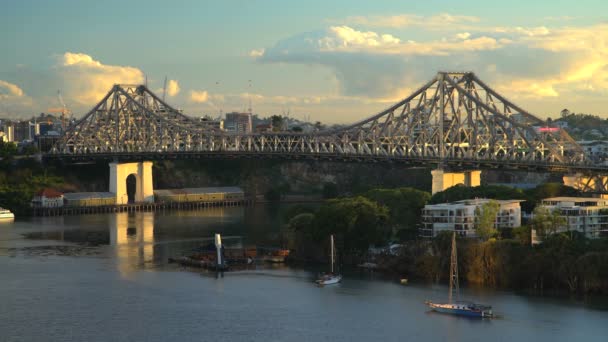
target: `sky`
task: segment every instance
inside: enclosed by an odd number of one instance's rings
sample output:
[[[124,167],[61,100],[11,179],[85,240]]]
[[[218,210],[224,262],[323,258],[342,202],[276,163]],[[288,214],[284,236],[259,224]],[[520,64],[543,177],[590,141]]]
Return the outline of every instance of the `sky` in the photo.
[[[557,117],[562,109],[608,117],[608,2],[604,0],[552,1],[511,0],[500,2],[464,0],[454,1],[395,1],[383,0],[365,1],[203,0],[166,1],[0,0],[0,117],[26,118],[59,106],[58,91],[75,117],[83,117],[117,83],[146,83],[154,91],[162,95],[164,79],[168,79],[166,91],[166,102],[192,116],[210,115],[216,118],[221,112],[246,111],[250,102],[254,113],[261,115],[286,114],[299,119],[329,123],[348,123],[376,114],[409,94],[435,76],[438,71],[471,71],[504,96],[540,117]]]

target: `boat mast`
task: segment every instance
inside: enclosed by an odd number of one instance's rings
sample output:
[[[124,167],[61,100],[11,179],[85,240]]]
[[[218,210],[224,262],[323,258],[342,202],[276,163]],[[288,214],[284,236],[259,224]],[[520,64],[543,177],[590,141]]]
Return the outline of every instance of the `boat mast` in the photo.
[[[452,246],[450,266],[450,276],[449,293],[449,297],[448,302],[452,304],[453,292],[456,292],[456,299],[458,299],[459,291],[458,271],[457,258],[456,239],[456,235],[454,231],[452,241]]]
[[[334,239],[333,235],[330,235],[331,251],[330,249],[331,261],[331,272],[333,275],[334,271]]]

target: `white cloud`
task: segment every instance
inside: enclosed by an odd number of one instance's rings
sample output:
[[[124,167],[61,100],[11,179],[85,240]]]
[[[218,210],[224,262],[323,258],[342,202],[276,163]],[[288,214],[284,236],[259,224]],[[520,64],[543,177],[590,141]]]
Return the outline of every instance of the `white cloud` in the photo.
[[[208,101],[209,99],[209,94],[207,91],[199,90],[192,90],[190,93],[190,99],[192,102],[199,103],[204,103]]]
[[[391,99],[403,94],[403,89],[410,89],[434,74],[438,70],[454,67],[459,70],[463,69],[460,63],[468,59],[467,55],[479,51],[492,51],[500,48],[504,45],[491,37],[480,36],[461,39],[418,41],[403,39],[390,34],[358,30],[348,26],[332,26],[326,30],[300,34],[278,42],[273,46],[265,49],[265,55],[256,60],[263,63],[287,63],[325,66],[332,70],[338,83],[338,92],[343,96],[382,100]],[[453,58],[454,54],[461,55],[463,58]]]
[[[471,34],[468,32],[462,32],[464,33],[460,33],[456,34],[456,38],[459,39],[465,40],[469,38],[470,38]]]
[[[265,52],[265,49],[263,48],[259,49],[254,49],[249,52],[249,56],[254,58],[263,56]]]
[[[134,67],[126,66],[106,65],[96,60],[88,54],[67,52],[59,57],[55,70],[57,76],[61,79],[63,86],[62,90],[66,97],[83,105],[93,106],[96,103],[101,100],[114,84],[138,84],[143,83],[144,75],[140,69]]]
[[[166,94],[171,97],[173,97],[177,95],[180,91],[180,87],[178,81],[174,80],[169,80],[167,84]]]
[[[439,30],[447,27],[452,28],[465,28],[472,24],[480,22],[480,18],[474,16],[456,15],[445,13],[429,16],[423,16],[412,14],[407,14],[384,16],[379,15],[371,16],[355,16],[349,17],[339,22],[351,25],[358,25],[370,27],[393,28],[422,27],[431,30]],[[331,22],[337,22],[335,19]]]
[[[326,30],[300,34],[277,42],[274,46],[266,48],[263,56],[258,61],[268,63],[288,63],[325,66],[332,71],[338,81],[339,93],[343,95],[380,100],[392,99],[403,94],[403,89],[411,89],[429,79],[437,70],[476,71],[487,81],[503,91],[505,95],[526,98],[553,98],[570,93],[608,94],[608,24],[581,27],[494,27],[474,26],[464,32],[453,32],[455,28],[448,27],[444,29],[446,36],[454,39],[419,39],[415,41],[406,36],[401,37],[391,34],[357,29],[349,26],[331,26]],[[443,22],[462,22],[467,20],[445,17]],[[476,20],[471,18],[467,22],[472,25]]]
[[[30,96],[26,95],[22,88],[17,85],[0,79],[0,116],[13,118],[19,116],[24,112],[31,112],[34,104],[33,100]]]
[[[328,30],[301,35],[279,42],[274,47],[265,50],[264,58],[271,59],[275,56],[296,56],[301,53],[321,53],[344,52],[353,53],[409,55],[447,55],[453,52],[464,51],[493,50],[505,45],[492,37],[480,36],[469,39],[470,35],[465,38],[460,37],[453,40],[435,40],[420,42],[411,40],[403,41],[399,38],[392,35],[370,31],[360,31],[348,26],[332,26]]]
[[[10,83],[2,80],[0,80],[0,98],[19,97],[23,96],[24,94],[23,90],[18,86],[15,84]]]

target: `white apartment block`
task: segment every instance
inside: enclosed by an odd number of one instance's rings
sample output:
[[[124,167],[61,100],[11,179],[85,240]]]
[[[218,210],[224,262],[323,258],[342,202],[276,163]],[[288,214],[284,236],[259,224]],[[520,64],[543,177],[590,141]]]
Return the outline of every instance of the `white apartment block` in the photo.
[[[608,235],[608,199],[596,198],[572,197],[555,197],[542,200],[541,205],[549,209],[550,211],[559,210],[561,216],[566,219],[566,226],[558,230],[560,231],[577,231],[583,233],[589,238],[596,238],[604,235]]]
[[[443,231],[454,231],[464,237],[476,237],[475,226],[476,217],[475,213],[477,208],[481,208],[482,205],[492,200],[489,199],[474,199],[470,200],[463,200],[450,203],[427,205],[422,209],[422,215],[420,232],[423,237],[434,237],[439,233]],[[496,217],[495,228],[499,229],[514,228],[521,226],[521,211],[520,204],[521,200],[495,200],[499,205],[499,211]]]

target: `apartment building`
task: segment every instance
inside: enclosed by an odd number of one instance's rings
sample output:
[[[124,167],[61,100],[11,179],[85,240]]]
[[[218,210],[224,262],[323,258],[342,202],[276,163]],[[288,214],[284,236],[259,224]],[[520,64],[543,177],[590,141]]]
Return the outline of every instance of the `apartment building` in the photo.
[[[427,205],[423,208],[422,213],[420,232],[422,237],[434,237],[439,233],[443,231],[454,231],[464,237],[476,237],[475,226],[477,209],[482,207],[486,203],[490,202],[490,199],[474,199],[470,200],[463,200],[450,203]],[[495,228],[500,229],[504,229],[515,228],[521,226],[521,209],[520,204],[521,200],[495,200],[499,205],[499,210],[495,222]]]
[[[558,210],[562,216],[566,221],[566,225],[558,231],[577,231],[583,233],[589,238],[596,238],[604,235],[608,235],[608,199],[584,197],[555,197],[542,200],[541,205],[547,208],[551,211]]]

